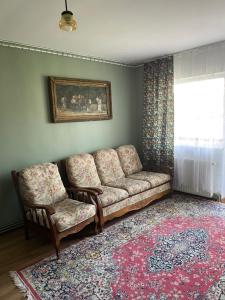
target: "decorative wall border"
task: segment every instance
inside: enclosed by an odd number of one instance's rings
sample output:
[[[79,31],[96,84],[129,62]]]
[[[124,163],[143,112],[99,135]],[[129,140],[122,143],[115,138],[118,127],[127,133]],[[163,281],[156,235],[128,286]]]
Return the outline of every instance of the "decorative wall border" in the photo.
[[[12,48],[16,48],[21,50],[25,50],[43,53],[47,54],[51,54],[61,56],[72,58],[94,62],[105,63],[124,67],[135,68],[139,67],[141,65],[134,65],[122,63],[115,61],[111,60],[107,60],[95,57],[89,56],[84,56],[75,54],[68,52],[60,51],[47,48],[45,48],[34,46],[29,45],[15,42],[3,40],[0,39],[0,46]]]

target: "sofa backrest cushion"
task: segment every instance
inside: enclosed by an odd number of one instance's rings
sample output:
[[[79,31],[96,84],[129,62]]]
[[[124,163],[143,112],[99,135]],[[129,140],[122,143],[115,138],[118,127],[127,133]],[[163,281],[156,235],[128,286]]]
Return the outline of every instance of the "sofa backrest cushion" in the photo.
[[[98,173],[102,184],[105,184],[121,178],[125,177],[125,175],[122,169],[119,158],[117,152],[113,149],[103,149],[97,151],[93,154]]]
[[[101,183],[101,182],[98,175],[93,156],[92,155],[87,153],[73,155],[66,160],[66,168],[68,179],[71,185],[75,187],[79,186],[82,187],[96,187],[102,184]]]
[[[122,168],[126,176],[130,175],[134,173],[140,172],[143,168],[143,167],[138,154],[134,146],[132,145],[124,145],[117,148],[117,152],[121,163]]]
[[[21,195],[25,202],[25,204],[38,205],[51,205],[68,197],[65,188],[63,184],[59,173],[58,168],[55,164],[49,163],[44,163],[42,164],[37,164],[24,169],[19,172],[19,186]]]

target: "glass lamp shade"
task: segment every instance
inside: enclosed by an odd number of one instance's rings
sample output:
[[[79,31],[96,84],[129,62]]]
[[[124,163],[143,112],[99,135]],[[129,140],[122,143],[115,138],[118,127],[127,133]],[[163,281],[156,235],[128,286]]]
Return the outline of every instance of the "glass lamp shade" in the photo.
[[[77,24],[73,16],[73,13],[70,11],[63,11],[61,15],[61,19],[59,23],[59,26],[61,30],[68,31],[68,32],[76,30],[77,26]]]

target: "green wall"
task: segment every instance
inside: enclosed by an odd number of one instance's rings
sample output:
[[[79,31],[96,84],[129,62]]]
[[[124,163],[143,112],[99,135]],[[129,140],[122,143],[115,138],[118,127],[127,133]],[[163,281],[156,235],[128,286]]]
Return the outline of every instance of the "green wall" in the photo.
[[[0,47],[0,138],[1,144],[0,167],[0,232],[17,225],[21,224],[21,214],[9,173],[13,169],[17,170],[36,163],[58,160],[75,153],[91,151],[105,147],[115,147],[119,145],[129,143],[138,144],[138,123],[139,89],[136,89],[137,69],[119,66],[110,64],[93,62],[49,54],[4,47]],[[113,119],[104,121],[59,123],[55,124],[50,122],[50,114],[47,76],[57,76],[111,81],[112,89],[112,97]]]

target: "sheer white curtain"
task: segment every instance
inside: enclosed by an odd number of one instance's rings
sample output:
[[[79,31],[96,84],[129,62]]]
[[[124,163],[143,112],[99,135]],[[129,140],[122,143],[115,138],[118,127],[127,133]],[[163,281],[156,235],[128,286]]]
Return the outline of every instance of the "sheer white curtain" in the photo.
[[[174,88],[175,114],[175,147],[174,151],[175,161],[174,189],[207,196],[213,196],[213,194],[220,194],[225,197],[225,130],[225,103],[224,99],[225,83],[225,42],[223,42],[180,53],[174,56],[174,70],[175,84]]]

